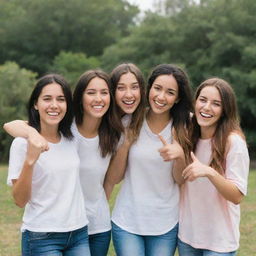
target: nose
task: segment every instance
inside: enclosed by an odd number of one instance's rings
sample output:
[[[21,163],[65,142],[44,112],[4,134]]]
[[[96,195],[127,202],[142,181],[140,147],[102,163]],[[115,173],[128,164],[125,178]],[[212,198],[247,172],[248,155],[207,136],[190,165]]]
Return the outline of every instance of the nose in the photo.
[[[131,88],[127,88],[125,92],[125,96],[128,97],[132,97],[133,96],[132,93]]]
[[[58,104],[57,100],[53,99],[51,103],[51,107],[53,108],[57,108]]]
[[[162,89],[162,91],[160,91],[158,95],[158,99],[164,100],[164,97],[165,93]]]
[[[97,93],[95,96],[95,101],[100,102],[102,99],[100,93]]]
[[[208,101],[204,104],[204,109],[209,110],[211,105],[211,103],[212,102]]]

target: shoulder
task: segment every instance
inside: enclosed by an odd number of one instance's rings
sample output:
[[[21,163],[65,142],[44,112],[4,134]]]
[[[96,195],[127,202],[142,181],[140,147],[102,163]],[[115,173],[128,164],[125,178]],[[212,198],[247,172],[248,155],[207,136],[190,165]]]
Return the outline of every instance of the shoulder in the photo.
[[[27,146],[27,139],[19,137],[16,138],[12,141],[11,148],[22,148],[26,146]]]
[[[226,152],[229,152],[234,150],[237,151],[247,151],[247,145],[245,139],[242,135],[237,132],[233,132],[228,136],[227,143]]]

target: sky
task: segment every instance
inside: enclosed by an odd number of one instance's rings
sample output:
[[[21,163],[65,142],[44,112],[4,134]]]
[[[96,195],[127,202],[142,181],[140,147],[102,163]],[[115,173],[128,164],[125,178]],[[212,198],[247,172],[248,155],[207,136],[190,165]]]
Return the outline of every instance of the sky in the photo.
[[[143,11],[145,11],[149,9],[152,9],[152,5],[153,7],[154,0],[129,0],[127,1],[133,4],[135,4]]]

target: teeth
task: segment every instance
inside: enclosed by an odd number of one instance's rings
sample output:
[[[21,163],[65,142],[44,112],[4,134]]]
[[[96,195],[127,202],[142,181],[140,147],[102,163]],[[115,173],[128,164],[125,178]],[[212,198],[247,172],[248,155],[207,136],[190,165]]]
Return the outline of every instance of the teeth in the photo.
[[[133,100],[131,101],[124,101],[122,102],[128,105],[132,105],[135,101]]]
[[[56,112],[48,112],[48,115],[53,116],[58,116],[60,114]]]
[[[104,107],[101,105],[97,105],[92,107],[95,109],[102,109]]]
[[[200,112],[200,114],[204,117],[208,118],[212,117],[212,115]]]
[[[157,101],[154,101],[156,105],[161,106],[159,107],[164,107],[166,105],[163,103],[161,103]]]

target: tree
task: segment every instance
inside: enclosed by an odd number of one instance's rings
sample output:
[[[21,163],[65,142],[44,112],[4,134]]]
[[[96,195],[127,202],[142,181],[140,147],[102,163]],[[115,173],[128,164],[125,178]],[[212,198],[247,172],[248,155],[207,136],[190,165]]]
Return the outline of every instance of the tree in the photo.
[[[95,57],[90,57],[88,58],[85,54],[81,53],[61,52],[60,53],[60,54],[54,58],[53,64],[50,68],[50,70],[63,75],[67,80],[71,86],[74,86],[81,74],[85,72],[86,70],[91,69],[99,68],[100,66],[100,61]]]
[[[25,69],[20,68],[16,63],[12,62],[6,62],[5,64],[0,66],[0,116],[2,125],[6,122],[16,119],[27,119],[26,110],[26,105],[30,94],[35,83],[35,79],[37,74]],[[3,130],[0,130],[0,161],[6,160],[8,155],[11,137],[6,134]]]
[[[11,4],[6,0],[0,0],[3,4],[4,9],[8,12],[5,16],[0,33],[2,39],[0,39],[0,48],[4,50],[0,60],[0,63],[9,60],[15,61],[26,68],[42,73],[46,71],[54,58],[61,51],[82,52],[89,56],[97,56],[101,55],[105,47],[115,42],[122,36],[127,35],[129,26],[133,24],[135,15],[138,13],[138,9],[126,1],[114,0],[57,0],[53,1],[49,0],[25,0],[21,1],[17,0],[13,0]]]

